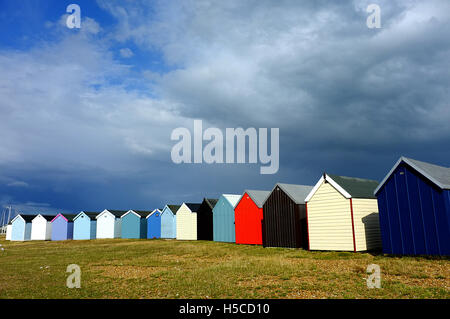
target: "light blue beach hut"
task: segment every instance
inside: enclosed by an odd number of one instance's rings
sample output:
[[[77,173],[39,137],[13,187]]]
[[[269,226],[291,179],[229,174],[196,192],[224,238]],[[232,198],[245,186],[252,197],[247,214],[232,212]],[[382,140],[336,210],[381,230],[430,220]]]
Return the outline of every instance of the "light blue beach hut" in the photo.
[[[161,238],[174,239],[176,238],[176,213],[180,207],[180,205],[166,205],[163,209],[161,213]]]
[[[31,240],[32,219],[36,216],[32,215],[26,215],[18,214],[11,222],[11,241],[24,241]]]
[[[223,242],[235,242],[235,218],[234,209],[241,197],[241,195],[222,194],[213,209],[213,240]]]
[[[76,215],[73,219],[74,228],[73,231],[73,240],[87,240],[96,238],[96,232],[97,224],[96,226],[97,221],[95,217],[100,213],[98,212],[87,212],[83,211]]]

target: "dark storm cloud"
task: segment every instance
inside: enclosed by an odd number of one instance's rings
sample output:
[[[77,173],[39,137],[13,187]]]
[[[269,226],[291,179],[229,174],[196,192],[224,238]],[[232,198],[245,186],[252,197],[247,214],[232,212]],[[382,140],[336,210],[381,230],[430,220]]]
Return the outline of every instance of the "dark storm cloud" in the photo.
[[[450,3],[446,1],[380,1],[382,29],[368,29],[366,23],[368,1],[203,1],[157,2],[150,5],[146,2],[98,1],[99,5],[117,20],[116,28],[106,30],[90,16],[85,27],[79,35],[63,34],[58,41],[23,52],[0,50],[0,109],[5,119],[5,132],[0,142],[1,202],[28,202],[72,210],[114,208],[145,208],[163,205],[167,202],[198,201],[204,196],[217,196],[221,193],[241,193],[245,188],[268,189],[277,181],[313,184],[323,171],[346,175],[381,179],[401,154],[448,166],[450,134],[449,76],[450,56]],[[175,165],[170,160],[170,132],[178,126],[192,127],[193,118],[204,120],[204,127],[280,127],[280,170],[276,175],[260,176],[259,165]],[[127,47],[130,41],[142,52],[160,52],[169,71],[161,75],[142,69],[137,77],[130,70],[140,66],[123,65],[114,58],[111,43],[119,43],[121,48]],[[152,92],[138,88],[130,90],[128,83],[147,82]]]

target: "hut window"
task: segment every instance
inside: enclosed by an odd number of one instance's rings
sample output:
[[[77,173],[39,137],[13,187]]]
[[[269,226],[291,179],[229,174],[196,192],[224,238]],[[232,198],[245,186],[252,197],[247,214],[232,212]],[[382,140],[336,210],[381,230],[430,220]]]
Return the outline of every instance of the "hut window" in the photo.
[[[404,175],[404,172],[402,171],[401,170],[400,175]]]

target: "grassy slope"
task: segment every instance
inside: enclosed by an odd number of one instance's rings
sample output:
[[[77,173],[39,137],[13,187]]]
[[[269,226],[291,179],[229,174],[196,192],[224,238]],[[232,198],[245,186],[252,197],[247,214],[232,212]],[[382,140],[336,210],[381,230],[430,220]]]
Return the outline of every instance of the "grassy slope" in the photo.
[[[183,242],[171,240],[108,240],[45,242],[7,242],[1,239],[0,243],[5,251],[0,251],[0,298],[450,298],[450,261],[446,259],[434,259],[406,257],[390,257],[369,254],[340,252],[310,252],[302,250],[250,246],[211,242]],[[365,280],[367,266],[373,263],[380,265],[382,276],[382,289],[367,289]],[[82,270],[81,289],[66,289],[66,266],[73,263],[78,264]]]

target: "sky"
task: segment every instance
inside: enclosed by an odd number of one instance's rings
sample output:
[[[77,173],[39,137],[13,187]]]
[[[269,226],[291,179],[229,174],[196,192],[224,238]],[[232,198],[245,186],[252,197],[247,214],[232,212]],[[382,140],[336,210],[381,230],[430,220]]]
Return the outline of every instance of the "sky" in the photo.
[[[404,156],[448,167],[450,154],[450,1],[444,0],[267,1],[263,0],[235,1],[122,1],[0,0],[0,205],[12,205],[22,213],[51,213],[89,211],[108,209],[153,209],[184,202],[200,202],[203,197],[217,198],[221,194],[241,194],[246,189],[270,190],[276,182],[314,185],[324,172],[381,181],[400,156]],[[260,174],[260,164],[175,164],[170,152],[177,142],[170,139],[173,130],[180,127],[192,129],[194,120],[202,120],[204,128],[279,128],[279,170],[274,174]],[[81,7],[81,28],[68,29],[66,7],[73,2]],[[381,28],[367,28],[367,8],[372,2],[380,6]]]

